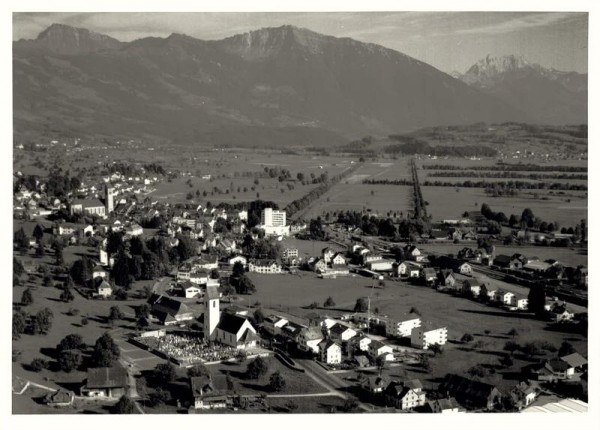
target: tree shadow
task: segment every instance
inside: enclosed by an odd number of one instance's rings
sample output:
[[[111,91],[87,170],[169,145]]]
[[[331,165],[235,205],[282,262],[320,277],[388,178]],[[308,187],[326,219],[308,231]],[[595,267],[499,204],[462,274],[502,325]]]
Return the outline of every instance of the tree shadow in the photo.
[[[55,359],[56,359],[58,355],[58,350],[57,352],[56,348],[47,347],[43,347],[41,348],[40,349],[40,353],[50,358]]]

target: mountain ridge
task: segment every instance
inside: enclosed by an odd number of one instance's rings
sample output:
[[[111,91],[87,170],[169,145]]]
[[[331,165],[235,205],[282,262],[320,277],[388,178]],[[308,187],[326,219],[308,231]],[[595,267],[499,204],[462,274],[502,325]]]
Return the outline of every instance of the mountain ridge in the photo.
[[[144,135],[193,144],[239,144],[244,132],[220,133],[230,126],[237,130],[276,129],[309,137],[312,145],[327,145],[331,139],[349,139],[369,134],[383,135],[409,131],[432,125],[449,125],[501,121],[530,121],[533,117],[521,109],[469,85],[425,63],[404,54],[379,45],[324,35],[292,25],[260,29],[218,40],[202,40],[176,32],[166,37],[147,37],[125,42],[83,29],[52,28],[53,38],[47,33],[35,40],[13,42],[13,75],[15,134],[26,134],[29,128],[36,130],[88,134],[137,136]],[[297,133],[302,128],[311,128],[311,133]]]

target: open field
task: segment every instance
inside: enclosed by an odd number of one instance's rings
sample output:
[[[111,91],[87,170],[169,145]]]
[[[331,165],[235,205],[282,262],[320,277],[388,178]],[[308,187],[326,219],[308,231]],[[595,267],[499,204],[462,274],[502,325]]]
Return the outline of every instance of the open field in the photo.
[[[385,289],[371,288],[371,280],[360,277],[354,278],[350,277],[327,280],[316,279],[311,273],[300,276],[286,275],[250,275],[257,286],[257,292],[252,297],[252,301],[260,301],[261,307],[300,316],[315,312],[332,316],[351,311],[357,298],[371,295],[371,308],[392,318],[400,318],[408,314],[411,308],[417,308],[425,325],[448,327],[448,340],[443,357],[432,359],[433,365],[432,377],[442,377],[449,372],[462,373],[475,364],[497,364],[505,342],[513,339],[506,334],[514,327],[519,333],[513,340],[520,344],[543,339],[558,347],[566,339],[582,354],[587,355],[587,341],[580,335],[549,330],[547,323],[534,319],[528,314],[511,313],[470,300],[441,293],[429,288],[411,285],[397,281],[387,281]],[[475,352],[469,349],[463,350],[458,342],[464,333],[472,333],[477,339],[485,341],[485,347]],[[336,301],[335,309],[302,309],[314,300],[321,305],[329,295]],[[426,377],[420,369],[413,369],[419,378]],[[516,359],[514,369],[518,371],[521,362]],[[521,287],[500,283],[502,287],[506,286],[515,289]]]
[[[228,373],[235,382],[237,391],[241,394],[253,395],[268,394],[303,394],[322,393],[328,391],[317,383],[314,380],[304,373],[292,370],[286,367],[277,359],[273,356],[265,358],[268,365],[268,373],[257,380],[246,379],[245,373],[248,364],[253,359],[248,359],[243,363],[222,363],[208,366],[212,375],[224,375]],[[274,392],[268,387],[270,375],[275,372],[280,372],[286,381],[286,388],[280,392]]]
[[[551,259],[556,259],[563,264],[574,267],[581,265],[588,266],[588,261],[587,250],[575,248],[567,248],[536,246],[507,246],[496,244],[496,255],[502,254],[511,255],[518,253],[522,254],[528,257],[536,256],[542,260]],[[434,252],[442,254],[455,254],[464,247],[476,248],[476,243],[469,243],[465,242],[457,244],[450,243],[436,244],[420,244],[418,247],[426,252]]]
[[[494,212],[504,212],[509,218],[512,213],[519,217],[525,208],[530,208],[535,215],[548,222],[558,222],[561,227],[573,227],[582,219],[587,217],[587,198],[581,193],[566,192],[570,197],[555,194],[539,193],[540,197],[548,197],[548,200],[536,199],[531,195],[523,193],[519,196],[513,197],[493,197],[485,194],[483,188],[425,187],[421,187],[424,199],[429,203],[427,210],[434,220],[453,219],[459,218],[466,211],[473,211],[480,210],[482,204],[487,203]]]
[[[372,213],[384,216],[390,211],[399,213],[401,212],[405,213],[412,209],[411,195],[412,187],[406,186],[372,185],[358,183],[352,184],[340,183],[327,192],[316,202],[311,206],[308,212],[303,215],[306,219],[322,216],[327,212],[352,210],[361,212],[361,211],[370,209]]]

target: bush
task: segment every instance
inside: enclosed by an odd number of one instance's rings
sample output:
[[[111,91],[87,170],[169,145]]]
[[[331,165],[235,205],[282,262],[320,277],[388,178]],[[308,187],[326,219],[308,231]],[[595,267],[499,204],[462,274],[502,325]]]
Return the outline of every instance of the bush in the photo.
[[[134,411],[134,403],[127,395],[123,395],[115,405],[111,409],[111,414],[132,414]]]
[[[206,366],[200,364],[187,369],[187,376],[190,377],[197,377],[210,374]]]
[[[44,369],[48,369],[49,363],[45,360],[41,358],[36,358],[30,363],[30,367],[32,371],[36,372],[40,372]]]
[[[332,307],[336,305],[336,304],[332,297],[330,296],[329,296],[324,303],[323,307]]]
[[[272,391],[279,392],[284,390],[286,386],[286,382],[285,380],[279,371],[277,371],[272,374],[271,374],[269,382],[269,387]]]
[[[250,379],[257,379],[266,374],[268,370],[268,366],[266,362],[262,357],[258,356],[252,361],[248,364],[246,372],[246,376]]]
[[[149,402],[152,407],[158,406],[166,403],[171,400],[171,396],[170,392],[159,387],[154,391],[156,392],[151,393],[148,397]]]
[[[474,340],[474,338],[471,334],[467,333],[466,333],[462,336],[461,341],[461,342],[466,343],[468,343]]]

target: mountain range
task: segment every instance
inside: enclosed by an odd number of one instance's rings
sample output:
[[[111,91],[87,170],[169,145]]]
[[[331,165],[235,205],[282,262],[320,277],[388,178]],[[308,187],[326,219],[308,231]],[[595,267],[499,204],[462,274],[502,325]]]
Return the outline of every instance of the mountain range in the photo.
[[[379,135],[406,132],[428,126],[510,121],[556,123],[587,123],[587,75],[559,72],[532,66],[525,67],[483,60],[458,79],[404,54],[378,45],[324,35],[292,26],[262,29],[216,41],[207,41],[180,34],[172,34],[166,38],[148,37],[126,43],[85,29],[53,24],[34,39],[13,42],[13,104],[15,137],[64,135],[149,138],[192,144],[282,146],[290,144],[313,146],[331,145],[369,134]]]
[[[529,113],[535,122],[558,125],[587,123],[587,74],[581,74],[574,72],[565,72],[542,67],[538,64],[531,63],[522,56],[513,56],[493,57],[489,55],[475,64],[464,74],[456,77],[462,81]]]

